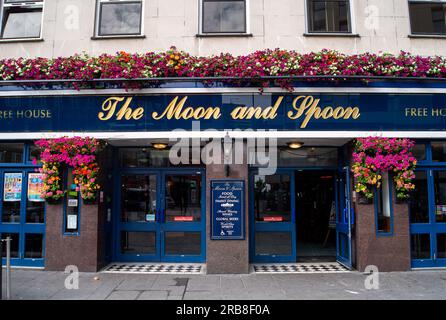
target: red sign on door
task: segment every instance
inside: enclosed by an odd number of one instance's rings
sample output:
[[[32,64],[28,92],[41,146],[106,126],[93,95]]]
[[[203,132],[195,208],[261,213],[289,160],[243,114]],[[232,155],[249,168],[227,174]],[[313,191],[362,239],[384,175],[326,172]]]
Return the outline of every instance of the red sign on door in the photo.
[[[283,217],[281,216],[268,216],[263,218],[263,221],[268,222],[281,222],[283,221]]]
[[[193,221],[193,216],[175,216],[174,219],[175,222],[180,222]]]

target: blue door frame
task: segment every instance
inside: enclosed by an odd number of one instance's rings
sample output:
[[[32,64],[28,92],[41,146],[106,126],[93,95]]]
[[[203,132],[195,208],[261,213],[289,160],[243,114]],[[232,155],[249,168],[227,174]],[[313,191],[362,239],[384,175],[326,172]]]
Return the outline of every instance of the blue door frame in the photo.
[[[446,167],[438,166],[421,166],[415,171],[418,172],[422,171],[426,172],[427,181],[428,199],[429,219],[429,223],[410,223],[410,231],[411,235],[420,234],[429,234],[430,242],[430,258],[424,259],[416,259],[412,258],[411,263],[411,268],[431,268],[446,267],[446,258],[438,258],[437,253],[437,234],[446,234],[446,222],[436,222],[436,217],[434,181],[434,171],[442,171],[446,172]]]
[[[205,171],[203,168],[190,168],[186,169],[160,168],[153,169],[139,168],[120,169],[115,178],[114,186],[121,186],[121,180],[122,176],[128,174],[155,175],[157,184],[156,215],[155,222],[122,222],[120,217],[121,209],[121,187],[116,188],[114,195],[114,215],[113,258],[115,261],[132,262],[204,262],[206,258],[206,234],[205,230],[206,222],[206,204]],[[166,221],[165,213],[166,211],[166,176],[171,175],[189,175],[187,174],[201,175],[201,218],[199,222],[172,222]],[[200,255],[165,255],[165,232],[200,232],[200,237],[201,243],[200,247],[201,251]],[[156,235],[156,254],[123,254],[120,249],[121,239],[121,231],[128,231],[143,232],[141,231],[154,232]]]
[[[256,263],[268,262],[266,263],[285,262],[296,262],[296,236],[295,213],[295,170],[291,169],[278,169],[275,174],[286,174],[290,176],[290,202],[291,219],[287,222],[258,222],[255,220],[254,203],[255,196],[254,193],[254,178],[258,171],[257,169],[250,171],[249,180],[249,193],[251,201],[249,203],[250,229],[250,261]],[[255,238],[256,232],[285,232],[291,234],[291,255],[256,255],[256,251]]]
[[[22,189],[21,196],[20,215],[19,222],[3,222],[0,217],[0,237],[5,239],[5,234],[13,233],[19,235],[18,257],[11,257],[11,266],[32,267],[44,267],[45,247],[45,223],[27,223],[26,220],[28,181],[28,174],[35,172],[35,168],[14,168],[2,167],[0,170],[0,216],[1,218],[3,212],[4,178],[5,173],[22,173]],[[25,239],[27,234],[42,234],[42,258],[25,258]],[[2,264],[6,263],[5,258],[2,258]],[[44,214],[44,222],[46,218],[46,211]]]
[[[296,182],[295,175],[295,171],[331,171],[335,173],[336,179],[334,179],[335,201],[337,219],[336,232],[337,256],[337,261],[349,268],[352,268],[351,231],[351,227],[353,220],[350,198],[350,184],[345,182],[350,180],[349,168],[338,169],[330,167],[326,168],[279,168],[276,173],[279,174],[288,174],[291,179],[290,187],[291,197],[291,221],[287,222],[276,222],[272,223],[264,222],[256,222],[254,208],[254,177],[258,171],[257,169],[251,169],[249,177],[249,193],[251,201],[249,202],[250,228],[250,261],[254,263],[288,263],[296,262],[298,258],[298,251],[296,237],[296,215],[296,211],[295,186]],[[291,233],[292,248],[291,255],[256,255],[255,248],[255,232],[287,232]]]
[[[337,217],[336,228],[336,258],[338,262],[350,269],[352,268],[352,228],[354,217],[353,210],[351,204],[350,167],[345,167],[338,171],[335,188],[336,198]]]

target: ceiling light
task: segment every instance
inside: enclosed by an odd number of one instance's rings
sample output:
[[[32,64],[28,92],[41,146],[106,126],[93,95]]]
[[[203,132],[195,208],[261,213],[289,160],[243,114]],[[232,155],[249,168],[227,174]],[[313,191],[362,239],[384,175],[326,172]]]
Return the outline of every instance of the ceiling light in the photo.
[[[167,144],[165,143],[152,143],[153,148],[160,150],[166,149],[167,148]]]
[[[304,144],[305,143],[299,142],[291,142],[287,143],[287,144],[290,149],[297,149],[301,148]]]

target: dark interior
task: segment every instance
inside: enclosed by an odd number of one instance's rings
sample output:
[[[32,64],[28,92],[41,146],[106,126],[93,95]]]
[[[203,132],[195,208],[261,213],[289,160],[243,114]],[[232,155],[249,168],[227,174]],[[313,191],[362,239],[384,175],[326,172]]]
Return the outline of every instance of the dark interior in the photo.
[[[335,199],[335,192],[334,187],[335,179],[334,172],[316,171],[308,171],[304,172],[296,172],[296,218],[297,260],[300,262],[325,261],[336,261],[336,216],[334,207]]]

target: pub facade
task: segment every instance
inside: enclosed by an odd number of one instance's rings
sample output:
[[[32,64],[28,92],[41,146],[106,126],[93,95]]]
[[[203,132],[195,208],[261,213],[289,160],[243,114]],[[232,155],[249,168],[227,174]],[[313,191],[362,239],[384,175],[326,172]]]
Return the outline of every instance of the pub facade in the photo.
[[[372,264],[382,272],[446,267],[446,46],[442,45],[446,32],[444,1],[311,0],[119,0],[76,0],[32,1],[0,0],[0,238],[12,238],[12,265],[63,271],[69,264],[93,273],[113,263],[202,264],[208,273],[248,273],[252,265],[338,262],[348,268],[362,271]],[[389,166],[371,149],[362,154],[375,158],[358,167],[358,140],[372,146],[376,138],[399,145]],[[42,152],[54,140],[62,156],[77,146],[80,157],[65,158]],[[402,163],[415,171],[401,174]],[[377,172],[376,158],[385,170]],[[50,189],[42,195],[43,184]]]

